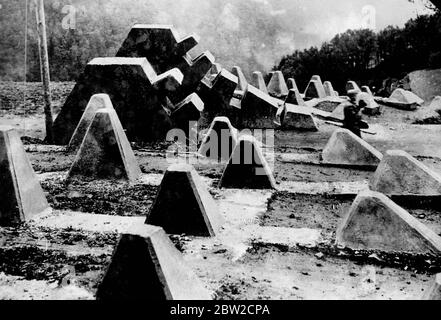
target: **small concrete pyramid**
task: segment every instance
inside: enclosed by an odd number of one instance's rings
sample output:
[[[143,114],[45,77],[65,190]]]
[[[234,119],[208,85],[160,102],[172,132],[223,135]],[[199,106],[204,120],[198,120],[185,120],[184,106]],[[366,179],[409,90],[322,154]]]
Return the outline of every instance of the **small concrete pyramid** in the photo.
[[[282,130],[288,130],[311,131],[318,131],[318,127],[316,122],[309,108],[286,103],[280,107],[278,112],[276,116],[278,123],[280,123]]]
[[[320,98],[318,99],[326,98],[326,95],[325,90],[322,83],[318,80],[311,80],[308,85],[305,91],[305,99],[309,99]]]
[[[234,66],[232,69],[232,74],[236,76],[238,79],[238,85],[236,89],[236,90],[244,92],[247,92],[248,82],[241,68],[237,66]]]
[[[412,104],[422,105],[425,101],[419,97],[412,92],[399,88],[395,90],[394,90],[389,99],[394,100],[401,103]]]
[[[368,143],[347,129],[339,129],[334,132],[323,151],[322,156],[323,163],[339,165],[364,166],[375,167],[379,164],[382,158],[382,154]]]
[[[285,101],[285,103],[287,103],[300,106],[306,106],[306,104],[300,93],[297,89],[290,89],[287,97]]]
[[[73,153],[77,152],[91,123],[93,120],[97,111],[103,109],[113,109],[113,106],[109,96],[106,94],[94,94],[91,98],[74,132],[67,148],[67,151]]]
[[[318,75],[314,75],[311,77],[311,81],[320,81],[318,82],[322,83],[322,80],[320,76]]]
[[[269,95],[270,95],[277,98],[285,98],[288,94],[289,90],[284,78],[284,77],[281,71],[275,71],[272,76],[268,85],[268,91]]]
[[[324,87],[326,96],[330,97],[334,97],[336,96],[335,91],[331,82],[329,81],[325,81],[323,85]]]
[[[185,262],[180,253],[167,236],[162,228],[148,225],[137,225],[122,235],[115,249],[109,266],[98,288],[96,296],[97,300],[117,301],[126,300],[142,300],[146,301],[153,300],[157,301],[170,300],[212,300],[211,295],[191,269]]]
[[[425,165],[404,151],[398,150],[391,150],[386,152],[374,175],[370,185],[371,189],[389,195],[406,195],[441,196],[441,175],[433,171]]]
[[[428,290],[424,293],[423,300],[434,300],[438,301],[441,300],[441,273],[440,273],[435,276],[435,280],[434,282]]]
[[[93,120],[87,131],[77,155],[68,175],[69,178],[75,177],[105,179],[127,180],[132,183],[137,180],[141,172],[132,149],[116,113],[113,109],[102,109],[97,111]]]
[[[292,90],[293,89],[298,91],[299,93],[299,90],[296,82],[294,78],[288,78],[287,81],[287,85],[289,90]]]
[[[268,92],[262,73],[259,71],[254,71],[252,75],[252,80],[251,84],[258,89],[267,94],[268,94]]]
[[[219,161],[228,161],[230,158],[233,151],[236,146],[238,137],[238,130],[233,127],[230,121],[227,117],[216,117],[213,121],[206,135],[203,140],[198,152],[201,155],[213,160]]]
[[[145,223],[160,226],[169,234],[184,234],[195,236],[215,236],[220,229],[223,223],[223,219],[218,210],[218,206],[208,191],[207,187],[203,182],[194,168],[190,165],[182,163],[171,165],[167,170],[164,176],[154,203],[151,208]]]
[[[49,206],[38,179],[26,154],[20,138],[17,132],[14,128],[5,126],[0,126],[0,176],[1,180],[0,187],[0,226],[6,226],[19,223],[30,219],[34,216],[51,210]]]
[[[219,184],[219,188],[246,189],[276,189],[276,184],[270,168],[259,147],[255,138],[251,136],[241,136],[225,169]]]
[[[337,244],[349,247],[355,250],[380,250],[390,252],[402,252],[424,254],[441,254],[441,238],[435,233],[383,194],[371,191],[365,191],[358,195],[351,207],[341,226],[337,231]]]
[[[362,91],[358,85],[355,81],[350,81],[352,80],[348,81],[346,85],[346,89],[347,93],[350,91],[354,90],[360,92]]]
[[[374,96],[369,86],[362,86],[361,90],[366,93],[367,93],[371,96]]]

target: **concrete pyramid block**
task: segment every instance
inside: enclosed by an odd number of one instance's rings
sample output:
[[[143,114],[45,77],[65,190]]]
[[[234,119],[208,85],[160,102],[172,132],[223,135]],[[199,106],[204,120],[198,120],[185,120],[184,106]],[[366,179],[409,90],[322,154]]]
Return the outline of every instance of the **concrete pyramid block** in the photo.
[[[173,122],[173,128],[177,128],[183,130],[188,136],[191,122],[196,122],[199,120],[204,109],[204,104],[197,94],[193,93],[187,97],[187,98],[177,105],[175,110],[171,113],[171,118]]]
[[[337,243],[355,250],[380,250],[390,252],[403,252],[421,254],[435,254],[437,255],[441,253],[441,238],[414,217],[383,194],[371,191],[365,191],[357,196],[342,224],[337,232]]]
[[[441,176],[413,157],[404,151],[398,150],[391,150],[386,152],[373,177],[370,185],[372,190],[380,192],[389,195],[406,195],[441,196]]]
[[[306,104],[300,93],[297,89],[290,89],[287,97],[285,101],[285,103],[301,106],[306,106]]]
[[[167,170],[164,176],[156,198],[147,216],[146,223],[149,224],[160,226],[169,234],[184,234],[195,236],[215,236],[219,231],[223,223],[223,219],[218,210],[218,206],[210,194],[207,188],[193,167],[187,164],[176,164],[170,166]]]
[[[367,93],[371,96],[374,96],[369,86],[362,86],[361,90],[366,93]]]
[[[78,150],[90,125],[94,118],[97,111],[103,109],[113,109],[113,106],[109,96],[106,94],[97,94],[92,96],[81,118],[77,127],[74,132],[67,148],[68,152],[76,153]]]
[[[413,104],[420,105],[424,104],[424,100],[419,97],[415,94],[412,92],[399,88],[394,90],[389,99],[390,100],[394,100],[398,102],[398,103]]]
[[[424,293],[423,300],[437,300],[437,301],[441,300],[441,273],[440,273],[435,276],[435,280],[434,282],[428,290]]]
[[[164,113],[163,106],[168,95],[172,95],[182,83],[183,75],[177,68],[158,75],[145,58],[97,58],[89,62],[54,122],[53,128],[55,143],[63,145],[68,144],[93,94],[108,94],[130,141],[152,141],[163,140],[162,132],[156,132],[152,129],[161,121],[161,128],[169,125],[170,120]]]
[[[278,112],[276,116],[277,120],[276,120],[281,126],[281,130],[288,130],[311,131],[318,131],[318,127],[316,122],[311,112],[310,108],[285,103],[284,105],[280,107]]]
[[[356,95],[356,103],[361,109],[362,107],[362,112],[369,115],[375,115],[380,114],[380,107],[375,100],[373,96],[366,92],[362,92]]]
[[[197,46],[199,39],[197,35],[191,35],[184,38],[181,38],[173,26],[169,25],[155,25],[135,24],[130,31],[116,55],[118,57],[145,57],[149,62],[157,73],[163,73],[176,67],[181,63],[183,57],[192,49]]]
[[[50,210],[48,203],[37,177],[25,152],[23,145],[19,136],[14,128],[5,126],[0,126],[0,176],[1,180],[0,189],[0,226],[6,226],[19,223],[31,219],[32,217]]]
[[[383,156],[380,152],[350,131],[346,129],[337,129],[332,135],[322,153],[322,157],[323,163],[339,165],[361,166],[374,167],[378,166]]]
[[[201,155],[213,160],[220,161],[227,161],[230,159],[232,152],[236,146],[238,138],[238,130],[233,127],[231,123],[227,117],[216,117],[210,127],[206,135],[203,140],[198,152]]]
[[[324,87],[326,96],[330,97],[334,97],[336,96],[335,91],[331,82],[329,81],[325,81],[323,85]]]
[[[311,77],[311,81],[320,81],[318,82],[323,83],[321,77],[318,75],[314,75]]]
[[[238,91],[242,92],[242,96],[247,90],[248,84],[248,82],[241,68],[237,66],[234,66],[232,69],[232,74],[234,74],[238,79],[238,84],[236,88],[236,91]]]
[[[309,99],[308,100],[317,98],[320,99],[326,98],[326,95],[325,90],[322,83],[318,80],[311,80],[308,85],[304,93],[305,99]]]
[[[267,88],[269,95],[270,95],[276,98],[286,98],[287,95],[289,90],[284,78],[284,77],[281,71],[276,71],[273,73]]]
[[[288,78],[287,81],[287,85],[289,90],[297,90],[299,93],[299,90],[296,82],[294,78]]]
[[[219,188],[248,189],[276,189],[276,184],[270,168],[259,147],[255,138],[251,136],[241,136],[225,169],[219,184]]]
[[[252,80],[250,84],[257,88],[263,92],[267,94],[268,94],[268,92],[263,76],[261,72],[257,71],[254,71],[252,75]]]
[[[137,180],[141,172],[134,154],[129,142],[125,134],[121,124],[115,111],[111,109],[102,109],[97,111],[93,120],[88,129],[68,175],[69,178],[78,177],[87,178],[127,180],[133,182]]]
[[[262,129],[271,129],[276,127],[275,123],[274,123],[279,106],[275,99],[254,87],[249,84],[247,93],[241,102],[241,116],[242,120],[241,125],[242,128],[253,129],[257,128]]]
[[[181,254],[166,235],[162,228],[148,225],[139,225],[134,227],[126,233],[122,234],[115,249],[110,263],[96,294],[97,300],[119,301],[124,300],[156,300],[212,300],[211,293],[207,290],[193,271],[185,262]]]
[[[350,91],[354,90],[360,92],[362,91],[358,85],[355,81],[351,81],[351,80],[347,82],[346,87],[346,92],[348,93]]]

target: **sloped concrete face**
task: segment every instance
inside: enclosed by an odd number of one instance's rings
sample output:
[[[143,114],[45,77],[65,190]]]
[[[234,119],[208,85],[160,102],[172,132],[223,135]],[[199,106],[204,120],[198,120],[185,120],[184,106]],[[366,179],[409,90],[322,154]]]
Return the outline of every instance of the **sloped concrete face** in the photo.
[[[275,123],[274,123],[279,106],[275,100],[253,86],[249,85],[248,87],[248,91],[243,99],[241,103],[241,127],[251,129],[259,128],[260,129],[272,129],[276,127]]]
[[[113,106],[109,96],[106,94],[97,94],[92,96],[90,100],[70,141],[68,146],[67,151],[73,153],[77,152],[91,123],[93,120],[97,111],[103,109],[113,109]]]
[[[234,66],[232,69],[232,74],[234,74],[238,79],[238,84],[236,88],[236,91],[242,91],[244,94],[247,90],[248,84],[248,82],[241,68],[237,66]]]
[[[288,78],[287,81],[287,85],[289,90],[297,90],[298,93],[299,91],[299,90],[296,82],[294,78]]]
[[[362,112],[369,115],[376,115],[381,113],[380,108],[380,107],[376,102],[373,96],[365,92],[362,92],[356,95],[356,103],[361,109],[362,107]]]
[[[437,301],[441,300],[441,273],[440,273],[436,275],[434,283],[431,286],[424,294],[422,299],[425,300],[437,300]]]
[[[441,195],[441,176],[407,153],[400,150],[391,150],[386,152],[373,177],[370,184],[371,189],[388,195],[406,195],[437,196]]]
[[[131,141],[155,141],[165,139],[163,131],[167,132],[166,127],[171,125],[171,121],[164,111],[162,106],[167,96],[173,94],[183,81],[183,74],[177,69],[173,69],[163,74],[157,75],[151,66],[145,58],[96,58],[89,63],[70,94],[55,121],[53,129],[55,144],[68,144],[82,116],[91,97],[95,94],[108,94],[123,126],[127,131],[127,135]],[[154,124],[161,123],[161,131],[156,133]]]
[[[326,94],[323,85],[320,81],[316,80],[311,80],[308,85],[305,91],[305,99],[309,99],[308,100],[312,99],[317,98],[321,99],[326,98]]]
[[[324,87],[326,96],[331,97],[335,97],[335,91],[331,82],[329,81],[325,81],[323,85]]]
[[[272,76],[269,83],[267,88],[268,92],[268,94],[276,98],[280,98],[285,99],[288,94],[289,89],[286,83],[283,75],[281,71],[275,71]]]
[[[389,99],[391,100],[395,100],[400,103],[422,105],[424,102],[424,100],[420,98],[416,95],[410,91],[405,90],[400,88],[395,90],[394,90]]]
[[[250,136],[241,136],[225,169],[219,184],[219,188],[242,189],[275,189],[277,186],[269,166],[254,138]]]
[[[198,44],[198,37],[195,35],[191,35],[182,39],[171,25],[153,25],[135,24],[115,56],[120,57],[145,57],[149,62],[157,73],[162,73],[172,69],[181,63],[183,57]]]
[[[373,94],[369,86],[362,86],[361,90],[366,93],[367,93],[371,96],[373,96]]]
[[[373,147],[350,131],[346,129],[339,129],[334,132],[323,151],[322,156],[323,163],[338,165],[362,166],[371,167],[377,167],[383,157],[381,153]]]
[[[224,68],[222,71],[211,81],[203,81],[200,87],[197,91],[197,93],[204,102],[205,106],[203,114],[202,125],[206,125],[207,128],[211,124],[215,117],[222,116],[227,116],[236,127],[239,119],[240,108],[232,107],[230,103],[234,95],[235,90],[238,84],[238,78]]]
[[[361,89],[355,81],[348,81],[346,85],[346,92],[349,93],[347,92],[355,90],[354,91],[360,92],[362,91]]]
[[[115,249],[109,266],[101,283],[98,288],[96,296],[98,300],[108,300],[112,301],[125,300],[212,300],[211,294],[204,286],[194,273],[192,269],[187,266],[179,251],[174,246],[165,233],[162,228],[148,225],[135,226],[128,232],[122,235]]]
[[[88,129],[84,139],[73,164],[67,178],[96,179],[127,180],[130,182],[135,182],[141,173],[139,166],[116,113],[113,109],[103,109],[96,112],[94,119]]]
[[[287,97],[285,101],[285,103],[301,106],[306,106],[306,104],[301,95],[299,91],[295,89],[290,89]]]
[[[210,127],[206,135],[203,140],[198,152],[201,155],[210,159],[215,160],[220,162],[229,160],[233,151],[237,144],[238,134],[238,130],[233,127],[231,123],[227,117],[216,117]]]
[[[261,72],[257,71],[254,71],[252,75],[252,80],[250,84],[265,93],[268,94],[268,92],[263,76]]]
[[[163,227],[168,234],[184,234],[195,236],[205,236],[203,237],[215,236],[219,231],[223,223],[223,219],[218,211],[218,207],[208,190],[193,167],[186,164],[177,164],[169,167],[165,174],[155,201],[151,208],[145,223]]]
[[[403,252],[421,254],[441,254],[441,238],[405,210],[397,205],[383,194],[370,191],[366,191],[357,196],[342,224],[337,232],[337,243],[355,250],[380,250],[390,252]]]
[[[35,216],[50,210],[49,206],[46,199],[37,177],[26,154],[19,136],[17,132],[12,127],[0,126],[0,176],[1,180],[0,187],[0,226],[6,226],[15,224],[26,221]]]
[[[281,124],[281,129],[284,130],[313,131],[318,131],[318,127],[316,122],[310,110],[306,107],[301,107],[296,105],[286,104],[280,107],[276,117],[277,118],[277,122]]]
[[[199,120],[204,109],[204,104],[197,94],[192,94],[175,107],[177,108],[172,112],[171,117],[173,124],[173,128],[181,129],[185,132],[187,136],[189,135],[191,122],[195,122],[195,124]]]

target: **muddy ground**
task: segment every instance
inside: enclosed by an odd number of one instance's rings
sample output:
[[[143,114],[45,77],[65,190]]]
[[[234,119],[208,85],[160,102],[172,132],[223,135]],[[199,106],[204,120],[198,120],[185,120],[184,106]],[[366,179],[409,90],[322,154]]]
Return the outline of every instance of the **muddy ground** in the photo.
[[[211,163],[196,163],[195,167],[209,188],[227,222],[219,236],[212,239],[196,238],[183,235],[170,236],[172,240],[207,288],[212,290],[216,299],[419,299],[437,272],[441,272],[441,257],[377,252],[354,251],[338,247],[334,243],[336,230],[359,190],[365,189],[373,171],[324,166],[315,161],[336,127],[319,120],[320,131],[316,133],[276,132],[273,170],[278,187],[276,191],[236,190],[218,190],[217,185],[225,164]],[[75,155],[66,153],[62,147],[44,145],[44,122],[39,84],[0,83],[0,125],[15,125],[22,135],[26,150],[54,212],[50,215],[16,228],[0,228],[0,299],[92,299],[108,264],[119,233],[134,223],[142,223],[154,199],[163,174],[170,164],[165,152],[168,145],[133,146],[143,174],[135,185],[106,181],[66,181],[65,177]],[[403,149],[441,174],[441,125],[415,125],[416,114],[384,107],[383,116],[372,118],[365,116],[376,135],[365,134],[364,138],[382,152],[391,149]],[[398,203],[434,231],[441,236],[441,207],[438,201],[412,201],[397,199]],[[53,87],[54,105],[59,108],[72,87],[73,83],[55,83]]]

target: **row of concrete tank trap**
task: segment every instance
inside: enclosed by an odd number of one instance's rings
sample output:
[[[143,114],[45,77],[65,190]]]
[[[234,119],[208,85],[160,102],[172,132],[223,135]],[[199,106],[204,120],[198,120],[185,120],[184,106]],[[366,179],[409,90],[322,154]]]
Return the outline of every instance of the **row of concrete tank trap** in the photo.
[[[169,299],[208,299],[210,295],[187,267],[164,233],[214,237],[222,230],[223,218],[218,212],[216,203],[192,166],[185,164],[176,164],[169,167],[163,178],[156,199],[147,216],[146,226],[138,226],[121,236],[110,265],[97,294],[99,299],[143,298],[163,297]],[[363,140],[345,129],[334,132],[322,154],[322,160],[325,164],[378,167],[370,186],[372,191],[364,191],[358,195],[337,233],[336,244],[358,250],[371,249],[392,252],[437,255],[441,252],[441,238],[386,196],[440,197],[441,193],[441,177],[403,151],[388,151],[384,156]],[[89,119],[89,125],[81,123],[75,132],[79,135],[80,127],[86,127],[77,155],[68,175],[68,179],[80,178],[119,179],[135,182],[140,173],[137,162],[120,122],[108,96],[101,94],[93,97],[85,113],[94,111],[94,116],[84,116],[82,120]],[[1,128],[1,147],[3,159],[0,175],[3,179],[2,190],[1,223],[5,225],[27,220],[38,215],[51,211],[16,131],[10,128]],[[237,132],[225,118],[216,118],[207,136],[219,130],[228,130],[234,146],[219,187],[259,189],[276,189],[275,181],[256,140],[248,136],[237,137]],[[434,286],[425,297],[439,298],[439,286]],[[252,162],[244,162],[245,149],[253,153]],[[154,283],[154,292],[144,290],[147,283]],[[200,148],[200,152],[206,151],[206,138]],[[138,265],[140,257],[144,264],[143,269]],[[159,273],[167,275],[160,278]],[[96,108],[100,103],[103,108]]]

